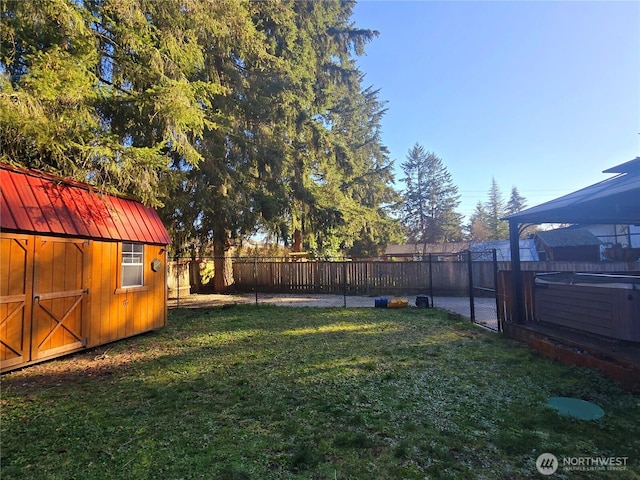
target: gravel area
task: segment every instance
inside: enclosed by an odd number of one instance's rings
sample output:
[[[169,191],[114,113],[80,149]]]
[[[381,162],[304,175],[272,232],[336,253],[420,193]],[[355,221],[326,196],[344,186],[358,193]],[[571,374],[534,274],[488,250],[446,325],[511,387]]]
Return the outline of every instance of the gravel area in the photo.
[[[227,305],[232,304],[249,304],[256,303],[295,307],[375,307],[375,297],[331,295],[325,294],[271,294],[259,293],[257,299],[257,303],[255,294],[232,294],[228,295],[212,294],[193,294],[178,299],[174,298],[169,298],[169,308],[196,308]],[[497,320],[495,299],[489,298],[476,298],[474,305],[475,314],[477,323],[492,329],[497,329]],[[469,297],[434,297],[434,307],[456,313],[470,318]],[[401,298],[409,300],[409,306],[415,308],[416,296],[405,296]]]

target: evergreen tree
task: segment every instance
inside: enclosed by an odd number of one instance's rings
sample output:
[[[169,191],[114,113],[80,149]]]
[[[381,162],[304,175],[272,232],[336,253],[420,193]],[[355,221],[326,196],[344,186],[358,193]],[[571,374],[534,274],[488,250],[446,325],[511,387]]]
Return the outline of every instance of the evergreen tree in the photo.
[[[0,62],[0,158],[5,162],[82,177],[90,171],[94,154],[114,146],[103,138],[103,129],[94,106],[100,97],[94,86],[98,80],[95,71],[99,61],[94,35],[88,25],[89,13],[84,9],[62,0],[23,2],[25,1],[2,1],[1,8],[0,51],[2,55]]]
[[[517,188],[513,185],[511,192],[510,197],[507,203],[505,213],[508,216],[519,212],[525,209],[527,205],[525,198],[520,195]]]
[[[197,31],[203,57],[203,66],[196,76],[206,83],[219,85],[221,94],[211,97],[210,110],[218,114],[220,121],[194,142],[194,147],[203,160],[197,167],[188,163],[183,156],[174,156],[172,167],[179,176],[166,207],[161,213],[170,220],[172,229],[179,238],[196,242],[202,253],[214,254],[214,290],[224,293],[233,283],[231,261],[228,255],[230,248],[244,236],[254,231],[262,215],[271,220],[280,214],[284,198],[276,196],[281,182],[277,176],[280,171],[283,155],[277,121],[278,105],[287,83],[283,81],[288,64],[277,58],[271,44],[256,26],[262,8],[269,9],[274,5],[266,2],[245,3],[235,2],[198,2],[203,14],[203,28]],[[291,14],[283,7],[279,11]]]
[[[361,53],[363,44],[374,36],[374,32],[353,29],[348,22],[352,4],[347,2],[251,2],[247,6],[255,35],[262,39],[258,47],[242,49],[242,41],[228,42],[237,47],[231,52],[208,49],[205,61],[207,78],[227,79],[229,93],[213,99],[212,107],[229,119],[218,128],[206,130],[197,147],[204,160],[198,169],[192,168],[180,161],[173,164],[183,174],[183,181],[177,183],[166,212],[183,238],[197,237],[199,246],[212,245],[216,260],[214,283],[217,291],[224,291],[231,283],[229,260],[224,260],[230,247],[258,228],[277,235],[288,244],[303,237],[304,248],[320,256],[332,256],[354,244],[351,238],[363,236],[360,252],[374,251],[397,230],[383,205],[393,202],[391,166],[379,137],[379,119],[384,111],[375,91],[360,91],[361,75],[351,57],[352,53]]]
[[[520,194],[515,186],[513,186],[509,200],[507,203],[505,214],[506,216],[514,214],[519,212],[527,208],[527,204],[526,199],[522,196]],[[534,234],[538,230],[538,226],[534,225],[529,225],[521,230],[520,234],[520,238],[524,239]]]
[[[478,202],[474,211],[469,220],[468,228],[470,241],[504,240],[509,237],[508,222],[500,219],[526,208],[526,200],[519,193],[515,185],[512,189],[510,198],[505,208],[503,199],[495,178],[492,178],[492,184],[488,194],[488,199],[486,203]]]
[[[393,239],[400,239],[397,234],[400,230],[397,220],[392,219],[390,213],[391,205],[397,204],[398,199],[396,191],[389,186],[393,180],[388,152],[380,137],[380,120],[385,111],[384,106],[377,98],[378,92],[369,88],[361,92],[351,92],[347,89],[337,104],[326,116],[331,125],[332,143],[331,152],[318,167],[314,188],[323,190],[326,208],[339,208],[341,215],[338,221],[328,229],[308,221],[306,238],[312,237],[321,254],[335,254],[339,252],[360,256],[377,256],[384,245]],[[323,245],[334,245],[334,252],[323,252]]]
[[[288,46],[275,51],[280,58],[291,65],[278,85],[286,86],[277,102],[279,114],[274,123],[281,133],[282,142],[275,148],[280,159],[277,169],[277,182],[272,182],[273,193],[266,192],[260,202],[281,212],[277,217],[263,216],[262,227],[279,234],[283,240],[304,248],[317,256],[331,257],[352,249],[356,242],[351,239],[365,237],[356,249],[359,254],[374,254],[397,227],[384,206],[395,201],[395,192],[389,185],[393,179],[388,153],[380,138],[380,119],[384,113],[384,106],[377,98],[378,92],[371,89],[361,90],[362,73],[355,66],[353,54],[362,54],[364,45],[375,36],[375,32],[353,28],[348,22],[353,2],[293,2],[295,25],[278,27],[272,16],[267,22],[270,35],[276,34],[276,45]]]
[[[364,45],[375,36],[376,32],[354,28],[348,21],[353,3],[299,2],[295,4],[299,22],[311,48],[305,60],[312,59],[305,70],[313,73],[313,94],[303,116],[297,108],[293,133],[298,142],[288,158],[291,233],[302,236],[304,248],[319,256],[334,256],[353,247],[353,238],[362,235],[370,237],[356,249],[362,254],[371,252],[374,243],[380,242],[395,226],[382,205],[393,200],[393,191],[388,184],[393,180],[388,154],[380,139],[379,124],[385,108],[377,98],[378,92],[371,89],[361,91],[362,74],[355,65],[353,54],[362,54]]]
[[[488,213],[483,203],[479,201],[476,205],[474,211],[470,217],[468,226],[469,236],[469,240],[479,242],[489,240],[491,236],[489,231],[488,222]]]
[[[408,151],[407,160],[401,165],[405,176],[406,189],[403,195],[402,214],[402,219],[411,241],[415,243],[429,243],[458,241],[462,238],[461,223],[462,216],[455,211],[459,204],[458,188],[454,185],[450,174],[439,157],[430,152],[426,152],[422,146],[418,144]]]
[[[146,203],[156,205],[162,202],[162,178],[167,172],[169,155],[178,155],[194,165],[201,159],[192,142],[202,134],[205,126],[215,124],[207,109],[211,95],[221,92],[216,84],[189,81],[202,64],[199,47],[190,32],[198,9],[184,9],[180,0],[167,0],[162,2],[130,0],[112,1],[87,0],[71,2],[64,0],[9,1],[2,2],[1,50],[3,54],[0,72],[0,119],[4,127],[0,136],[1,155],[4,161],[55,172],[99,185],[108,190],[136,195]]]
[[[295,1],[267,2],[183,0],[7,0],[1,3],[2,28],[0,32],[0,160],[45,169],[95,184],[112,191],[136,195],[148,204],[159,206],[178,250],[189,244],[212,248],[219,260],[214,281],[219,292],[230,284],[230,262],[224,259],[231,245],[260,228],[275,233],[286,242],[303,237],[305,246],[321,255],[351,248],[363,253],[372,253],[398,230],[387,207],[395,202],[391,164],[379,134],[379,120],[385,110],[376,90],[361,88],[362,76],[353,59],[377,33],[354,27],[350,20],[354,1]]]
[[[494,177],[492,177],[492,182],[485,208],[487,212],[487,225],[490,240],[503,240],[509,237],[508,223],[502,219],[505,215],[505,207],[501,192]]]
[[[382,142],[380,121],[386,110],[378,98],[378,91],[367,88],[358,97],[357,108],[351,122],[351,133],[347,151],[353,154],[352,163],[356,168],[343,178],[342,190],[349,194],[349,202],[357,208],[350,208],[351,215],[347,217],[346,228],[342,235],[345,240],[348,253],[355,256],[377,256],[388,243],[400,243],[403,238],[400,222],[394,217],[400,198],[396,190],[391,187],[394,179],[391,169],[394,163],[389,160],[389,152]]]

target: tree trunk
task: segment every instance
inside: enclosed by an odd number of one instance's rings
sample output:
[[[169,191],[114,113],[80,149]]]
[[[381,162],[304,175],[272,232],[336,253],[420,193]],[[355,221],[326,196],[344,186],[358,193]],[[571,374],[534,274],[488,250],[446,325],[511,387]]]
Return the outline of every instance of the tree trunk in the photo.
[[[302,252],[302,233],[300,229],[295,229],[293,239],[292,252]]]
[[[232,259],[229,255],[229,251],[230,243],[228,234],[224,231],[218,235],[214,235],[214,277],[213,281],[214,287],[214,293],[224,294],[228,293],[232,290],[234,283],[232,263]]]

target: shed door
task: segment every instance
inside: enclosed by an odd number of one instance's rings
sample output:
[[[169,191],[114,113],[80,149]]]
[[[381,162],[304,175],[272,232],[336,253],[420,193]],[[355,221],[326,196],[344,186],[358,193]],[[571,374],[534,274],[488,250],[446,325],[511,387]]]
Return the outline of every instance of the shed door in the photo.
[[[3,370],[14,365],[21,364],[29,360],[29,323],[31,308],[31,290],[30,277],[27,273],[31,271],[31,243],[34,239],[29,239],[25,236],[3,234],[0,238],[0,257],[2,264],[0,271],[0,366]]]
[[[82,311],[85,306],[87,293],[84,276],[86,242],[82,241],[40,237],[36,237],[34,263],[34,285],[31,356],[33,360],[49,357],[77,349],[86,345],[87,341],[82,320]]]

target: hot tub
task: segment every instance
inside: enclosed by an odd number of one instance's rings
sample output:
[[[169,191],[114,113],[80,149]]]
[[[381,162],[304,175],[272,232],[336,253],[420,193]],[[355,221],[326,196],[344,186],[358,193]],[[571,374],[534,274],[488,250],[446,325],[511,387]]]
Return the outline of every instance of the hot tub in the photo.
[[[549,273],[547,274],[537,274],[535,280],[535,314],[538,321],[627,341],[640,342],[640,276],[628,275],[589,274],[571,273]]]

